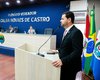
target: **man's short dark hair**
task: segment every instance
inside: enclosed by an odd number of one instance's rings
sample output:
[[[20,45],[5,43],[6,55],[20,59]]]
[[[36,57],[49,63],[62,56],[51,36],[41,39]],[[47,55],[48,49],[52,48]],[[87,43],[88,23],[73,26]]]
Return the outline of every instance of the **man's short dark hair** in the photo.
[[[66,18],[71,18],[71,22],[74,23],[74,19],[75,17],[73,12],[69,11],[62,13],[66,15]]]

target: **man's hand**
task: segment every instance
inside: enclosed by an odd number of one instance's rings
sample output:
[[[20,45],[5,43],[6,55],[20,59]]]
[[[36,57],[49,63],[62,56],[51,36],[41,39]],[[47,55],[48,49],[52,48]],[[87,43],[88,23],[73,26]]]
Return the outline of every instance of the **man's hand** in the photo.
[[[61,60],[59,59],[57,60],[52,63],[53,65],[53,66],[57,67],[61,67],[63,65]]]
[[[46,53],[49,54],[54,54],[58,53],[58,50],[50,50]]]

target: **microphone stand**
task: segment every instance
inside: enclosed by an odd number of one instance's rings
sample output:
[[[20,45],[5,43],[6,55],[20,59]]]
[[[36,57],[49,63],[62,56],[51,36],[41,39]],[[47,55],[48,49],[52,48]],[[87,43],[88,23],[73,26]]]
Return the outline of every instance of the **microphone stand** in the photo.
[[[45,57],[45,55],[40,53],[40,49],[45,45],[52,36],[52,34],[54,34],[60,27],[59,25],[54,32],[53,30],[53,32],[47,40],[42,44],[38,50],[37,56],[38,55],[44,57]]]

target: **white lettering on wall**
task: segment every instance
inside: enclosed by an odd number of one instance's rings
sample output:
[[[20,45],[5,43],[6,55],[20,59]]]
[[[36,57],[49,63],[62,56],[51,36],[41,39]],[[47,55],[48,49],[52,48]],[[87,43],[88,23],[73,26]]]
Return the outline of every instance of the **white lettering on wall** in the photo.
[[[50,17],[32,17],[31,20],[31,22],[49,22],[50,21]]]
[[[16,18],[4,19],[0,19],[1,24],[2,23],[11,22],[49,22],[50,21],[50,17],[46,16],[48,17],[33,17],[29,18],[31,17],[22,18],[24,17],[20,18]]]
[[[29,11],[31,12],[27,12],[15,13],[8,13],[9,18],[10,17],[19,16],[27,16],[36,15],[38,13],[35,11]]]
[[[50,21],[50,17],[49,16],[37,17],[39,16],[35,17],[36,14],[37,16],[37,11],[29,11],[31,12],[26,12],[12,13],[8,13],[8,17],[6,18],[1,18],[0,21],[1,23],[14,22],[49,22]],[[33,15],[33,16],[32,17],[32,15]]]

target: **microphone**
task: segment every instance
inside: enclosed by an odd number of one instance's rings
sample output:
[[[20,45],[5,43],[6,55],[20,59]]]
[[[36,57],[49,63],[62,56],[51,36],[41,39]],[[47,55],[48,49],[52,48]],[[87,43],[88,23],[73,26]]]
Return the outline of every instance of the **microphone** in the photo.
[[[40,49],[45,45],[52,36],[60,27],[59,25],[56,29],[56,30],[53,31],[53,32],[45,42],[39,47],[37,55],[44,57],[45,57],[45,55],[40,53]]]

